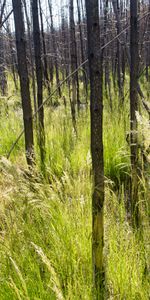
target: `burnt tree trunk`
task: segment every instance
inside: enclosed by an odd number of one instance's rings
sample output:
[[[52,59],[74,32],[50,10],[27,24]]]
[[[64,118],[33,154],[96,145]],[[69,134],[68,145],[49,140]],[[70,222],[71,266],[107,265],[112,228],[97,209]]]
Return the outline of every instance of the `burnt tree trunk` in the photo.
[[[7,89],[8,91],[7,82],[6,69],[5,58],[5,54],[6,50],[5,52],[4,36],[3,32],[0,29],[0,41],[1,39],[0,46],[0,87],[2,95],[5,96],[7,95]]]
[[[70,34],[70,50],[71,68],[71,72],[74,72],[77,67],[77,51],[76,42],[75,31],[74,12],[73,0],[70,0],[69,3],[69,16]],[[75,108],[77,102],[78,110],[80,105],[79,94],[79,87],[78,72],[76,72],[76,73],[73,77],[72,75],[71,86],[71,106],[73,119],[75,120],[76,109]]]
[[[150,44],[149,40],[150,32],[150,14],[149,14],[148,18],[147,23],[147,27],[146,42],[146,77],[148,84],[150,81],[150,76],[149,72],[150,64]],[[150,13],[150,0],[149,1],[149,13]],[[149,95],[150,89],[148,89],[148,93],[147,93],[149,97]]]
[[[124,97],[122,83],[121,65],[121,47],[119,39],[117,39],[117,58],[116,56],[117,62],[117,73],[118,85],[119,93],[119,97],[122,103],[123,99],[123,95]],[[116,22],[117,36],[121,31],[121,27],[120,14],[119,1],[117,0],[112,0],[113,7],[116,18]]]
[[[94,282],[96,290],[96,299],[103,299],[104,270],[103,259],[104,233],[104,225],[103,221],[104,217],[104,172],[103,149],[103,92],[102,87],[103,83],[102,58],[100,51],[100,32],[99,19],[98,4],[98,0],[86,0],[87,21],[88,41],[88,55],[89,61],[90,83],[91,121],[91,149],[92,159],[93,181],[92,213],[92,248],[93,266],[93,270]]]
[[[56,81],[58,88],[59,97],[61,98],[61,94],[62,95],[60,86],[59,71],[57,57],[57,46],[56,42],[55,33],[53,22],[52,6],[51,0],[48,0],[49,9],[50,15],[51,25],[51,29],[52,39],[53,49],[55,57],[54,59],[55,63],[56,77]]]
[[[43,58],[44,62],[44,77],[46,82],[46,86],[48,91],[49,96],[51,92],[50,91],[50,87],[49,80],[48,71],[47,58],[46,47],[45,38],[44,31],[43,18],[41,4],[41,0],[39,0],[40,17],[41,23],[41,32],[42,38],[43,50],[44,60]]]
[[[131,27],[130,32],[130,55],[131,59],[130,64],[130,121],[131,139],[130,144],[131,142],[131,148],[130,146],[131,154],[131,168],[132,172],[131,183],[131,211],[132,215],[133,225],[137,227],[139,224],[139,220],[138,197],[138,182],[137,167],[138,159],[137,136],[137,127],[136,112],[138,109],[138,70],[139,63],[138,42],[138,0],[132,0],[130,3],[130,23]]]
[[[31,101],[30,99],[29,82],[27,65],[26,54],[26,48],[25,33],[24,22],[22,6],[21,0],[12,0],[12,1],[14,16],[15,29],[16,39],[17,54],[18,60],[18,68],[20,80],[20,85],[22,102],[23,114],[24,125],[25,133],[25,141],[26,157],[28,165],[32,166],[34,162],[33,157],[34,142],[33,141],[33,133],[32,114]]]
[[[39,142],[41,161],[41,166],[44,173],[45,166],[44,168],[45,156],[45,141],[44,122],[44,110],[42,105],[43,103],[43,86],[42,82],[43,78],[42,66],[41,51],[40,30],[39,25],[38,8],[38,4],[37,0],[32,0],[32,8],[33,28],[33,35],[34,45],[35,61],[36,69],[37,89],[37,94],[38,108],[40,108],[39,113],[38,111],[39,129]]]
[[[16,54],[14,48],[14,44],[13,37],[11,33],[9,22],[7,22],[7,31],[9,40],[10,56],[11,68],[14,84],[16,91],[18,90],[18,83],[17,78],[18,80],[17,76],[18,77],[16,65],[17,65],[16,58]]]
[[[32,46],[31,42],[32,44],[31,37],[31,26],[30,21],[28,15],[27,9],[26,0],[24,0],[23,3],[24,3],[25,13],[27,25],[28,40],[29,46],[30,60],[31,64],[31,68],[32,82],[32,91],[34,103],[34,114],[37,110],[37,106],[36,93],[35,76],[34,67],[34,62],[32,50]]]
[[[79,0],[77,0],[77,4],[78,16],[79,30],[80,36],[80,40],[81,56],[81,62],[83,63],[85,60],[84,51],[83,36],[81,22],[81,15],[80,11]],[[86,102],[87,104],[88,91],[87,80],[86,67],[84,64],[83,69],[83,79],[85,92]]]

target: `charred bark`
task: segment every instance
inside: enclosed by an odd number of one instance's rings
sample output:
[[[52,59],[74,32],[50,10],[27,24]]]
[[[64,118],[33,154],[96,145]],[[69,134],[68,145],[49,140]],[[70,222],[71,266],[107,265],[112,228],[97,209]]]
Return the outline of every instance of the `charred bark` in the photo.
[[[33,149],[34,151],[33,132],[32,117],[31,98],[30,100],[29,82],[27,65],[26,54],[26,48],[25,33],[24,22],[22,6],[21,0],[12,0],[14,16],[15,29],[16,39],[17,54],[18,62],[18,68],[20,80],[20,85],[22,102],[23,114],[24,125],[25,133],[25,141],[26,157],[28,165],[33,166],[34,160]]]
[[[104,241],[104,225],[103,221],[104,215],[104,172],[103,149],[103,87],[102,57],[100,50],[100,30],[99,21],[98,4],[98,0],[86,0],[87,21],[88,41],[88,54],[89,62],[90,84],[90,102],[91,110],[91,149],[92,159],[93,181],[92,211],[92,218],[93,222],[92,227],[92,248],[93,266],[93,270],[94,282],[96,290],[96,299],[103,299],[104,277],[103,251]]]

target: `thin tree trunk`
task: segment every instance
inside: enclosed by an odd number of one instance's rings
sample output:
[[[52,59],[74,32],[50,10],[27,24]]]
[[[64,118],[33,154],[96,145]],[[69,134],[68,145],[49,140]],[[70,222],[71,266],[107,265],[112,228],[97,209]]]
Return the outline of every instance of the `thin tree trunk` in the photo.
[[[34,104],[34,112],[38,111],[37,110],[37,107],[36,92],[35,78],[34,67],[34,63],[32,50],[31,39],[31,26],[27,11],[26,0],[24,0],[23,3],[24,3],[25,13],[27,25],[28,38],[29,46],[30,59],[31,63],[31,67],[32,81],[32,89]]]
[[[131,55],[130,78],[130,120],[131,138],[131,142],[130,140],[131,146],[130,148],[131,152],[131,168],[132,172],[131,183],[131,209],[133,224],[134,226],[138,227],[139,223],[139,219],[138,198],[138,169],[137,165],[138,161],[137,135],[137,127],[136,112],[138,109],[138,77],[139,71],[138,67],[139,65],[138,42],[138,0],[132,0],[130,3],[130,23],[131,27],[130,38],[130,51]]]
[[[121,46],[119,40],[117,40],[117,72],[118,82],[119,94],[119,98],[123,100],[123,93],[121,73]],[[121,27],[120,16],[119,1],[117,0],[112,0],[113,7],[116,18],[116,22],[117,36],[121,31]]]
[[[83,63],[85,61],[84,52],[83,37],[81,23],[81,15],[80,11],[79,0],[77,0],[77,4],[78,16],[79,30],[80,36],[80,40],[81,56],[81,63]],[[86,103],[87,103],[88,91],[87,80],[86,71],[86,67],[84,64],[83,68],[83,72],[84,86],[86,99]]]
[[[11,60],[11,69],[13,77],[14,85],[17,92],[18,88],[18,84],[17,80],[18,74],[16,74],[16,67],[17,63],[16,60],[16,56],[13,43],[13,39],[10,28],[9,22],[7,20],[7,30],[9,41],[9,45],[11,57],[10,62]]]
[[[28,165],[33,166],[34,161],[33,158],[34,157],[33,152],[34,147],[33,136],[32,114],[31,101],[30,99],[29,82],[27,65],[26,54],[26,49],[25,32],[23,14],[22,5],[21,0],[12,0],[14,16],[15,29],[16,39],[17,54],[18,60],[18,68],[20,80],[20,84],[22,101],[23,115],[25,134],[25,141],[26,157]]]
[[[56,77],[56,81],[58,87],[60,85],[59,72],[58,66],[57,55],[57,48],[56,43],[55,32],[53,22],[52,7],[52,5],[51,0],[48,0],[49,9],[50,13],[51,27],[52,39],[53,47],[55,58],[55,63]],[[60,86],[58,90],[59,94],[60,99],[62,94],[61,92],[61,90]]]
[[[90,97],[91,105],[91,148],[92,158],[93,180],[92,214],[93,221],[92,230],[92,246],[93,266],[93,270],[94,282],[96,289],[96,299],[103,299],[104,268],[103,259],[104,233],[104,226],[103,222],[104,214],[104,172],[103,149],[103,92],[102,87],[103,77],[101,57],[100,50],[100,30],[99,21],[98,4],[98,0],[86,0],[87,21],[88,41],[88,56],[89,60],[90,80],[90,87],[91,93]]]
[[[41,54],[41,50],[40,31],[39,25],[38,10],[38,4],[37,0],[32,0],[32,7],[33,27],[33,36],[34,44],[35,62],[36,68],[37,88],[37,92],[38,108],[42,105],[43,101],[43,87],[42,82],[43,78]],[[38,113],[39,125],[39,142],[41,161],[41,167],[43,172],[45,172],[45,141],[44,122],[44,111],[43,106],[42,106]]]
[[[74,9],[73,0],[70,0],[69,3],[69,16],[70,34],[70,49],[71,67],[71,72],[73,72],[77,67],[77,50],[76,43],[75,30],[74,13]],[[76,73],[73,77],[72,75],[71,87],[72,91],[71,100],[72,111],[72,115],[75,121],[76,108],[75,110],[75,108],[76,102],[79,110],[80,103],[79,96],[79,86],[78,73]]]
[[[41,29],[42,41],[43,47],[44,63],[44,75],[46,83],[46,86],[48,90],[48,91],[49,96],[51,92],[50,89],[49,78],[48,73],[47,58],[46,47],[45,38],[44,31],[43,18],[41,4],[41,0],[39,0],[40,17],[41,21]]]
[[[147,24],[147,28],[146,43],[146,77],[148,84],[150,81],[150,76],[149,72],[150,64],[150,43],[149,39],[150,31],[150,14],[148,17]],[[149,1],[149,14],[150,12],[150,0]],[[149,97],[150,87],[148,90],[148,93],[147,93]]]
[[[6,72],[5,55],[5,51],[4,38],[3,33],[0,29],[0,41],[1,39],[0,48],[0,88],[3,96],[6,96],[7,94],[7,79]]]

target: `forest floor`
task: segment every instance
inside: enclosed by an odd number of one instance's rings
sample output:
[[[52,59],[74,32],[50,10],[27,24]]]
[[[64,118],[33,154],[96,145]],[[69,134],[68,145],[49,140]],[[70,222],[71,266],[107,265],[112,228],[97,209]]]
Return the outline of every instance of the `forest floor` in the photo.
[[[34,174],[28,175],[25,159],[23,137],[15,148],[9,161],[5,158],[12,144],[20,132],[22,124],[22,118],[21,105],[16,94],[9,98],[7,106],[3,104],[3,99],[1,99],[0,110],[0,206],[0,299],[5,300],[10,299],[29,299],[34,300],[41,299],[92,300],[91,224],[91,196],[92,190],[90,144],[90,129],[89,110],[83,109],[77,121],[77,137],[73,131],[69,107],[65,110],[62,105],[52,109],[47,106],[45,110],[46,148],[46,168],[47,176],[45,180],[40,173],[40,162],[37,143],[35,137],[35,144],[37,164]],[[116,100],[114,96],[113,113],[109,108],[108,102],[104,103],[104,147],[105,169],[105,245],[104,249],[105,267],[105,298],[111,300],[146,300],[150,299],[150,254],[149,193],[148,179],[149,173],[148,169],[141,174],[139,193],[141,217],[141,226],[139,231],[135,232],[130,224],[128,215],[126,211],[126,189],[130,171],[129,146],[126,138],[129,131],[129,109],[126,103],[121,113],[115,105]]]

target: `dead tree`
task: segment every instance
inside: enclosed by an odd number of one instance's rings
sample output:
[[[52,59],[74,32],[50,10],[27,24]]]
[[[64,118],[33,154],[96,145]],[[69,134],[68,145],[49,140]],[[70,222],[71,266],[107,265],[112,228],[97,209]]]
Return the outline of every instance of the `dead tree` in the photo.
[[[0,41],[1,39],[0,46],[0,89],[3,96],[6,96],[7,94],[7,88],[8,90],[7,83],[6,69],[5,56],[5,48],[4,35],[2,31],[0,29]]]
[[[92,218],[93,222],[92,229],[92,246],[93,268],[94,283],[96,288],[96,299],[103,299],[103,286],[104,276],[103,261],[104,229],[103,219],[104,217],[104,171],[103,148],[103,87],[102,89],[103,81],[103,77],[101,56],[100,49],[100,32],[99,19],[98,4],[98,0],[86,0],[87,21],[88,41],[88,52],[89,64],[90,82],[91,124],[91,149],[92,159],[93,181],[92,211]]]
[[[70,50],[71,68],[71,72],[74,72],[77,67],[77,52],[76,43],[75,30],[74,13],[74,9],[73,0],[70,0],[69,3],[69,17],[70,35]],[[71,86],[71,107],[73,120],[75,121],[76,118],[75,113],[76,115],[76,111],[75,107],[77,102],[78,108],[78,110],[80,105],[79,94],[79,83],[78,74],[76,73],[73,77],[72,75]]]
[[[27,9],[26,0],[23,0],[25,11],[26,20],[27,24],[27,32],[28,36],[29,50],[31,66],[32,83],[32,91],[34,103],[34,112],[36,112],[37,108],[36,91],[35,77],[34,66],[34,62],[32,50],[32,42],[31,29],[31,25],[28,15]]]
[[[116,58],[117,62],[117,74],[118,84],[119,94],[119,98],[123,100],[123,93],[122,82],[121,65],[121,47],[119,39],[117,39],[117,51],[116,56],[117,54]],[[119,1],[117,0],[112,0],[113,7],[116,18],[116,23],[117,35],[121,32],[121,28],[120,13]]]
[[[51,27],[52,40],[54,55],[55,55],[54,58],[55,65],[56,75],[56,81],[58,87],[60,85],[59,72],[58,66],[57,55],[57,47],[55,35],[55,31],[53,21],[52,6],[51,0],[48,0],[49,10],[50,13]],[[60,99],[61,97],[61,90],[60,86],[58,90],[59,94]]]
[[[50,86],[49,81],[48,70],[47,59],[46,46],[45,37],[44,30],[43,17],[41,5],[41,0],[39,0],[39,8],[40,12],[41,28],[42,41],[43,47],[43,53],[44,59],[43,57],[44,65],[44,76],[46,84],[47,89],[48,91],[49,96],[50,94]]]
[[[45,165],[44,167],[45,159],[45,141],[44,122],[44,110],[42,105],[43,103],[43,77],[42,67],[41,48],[40,32],[39,23],[38,8],[38,4],[37,0],[32,0],[32,8],[33,28],[33,33],[34,47],[35,61],[36,69],[37,89],[37,94],[38,108],[41,107],[41,108],[38,113],[39,127],[39,139],[38,139],[40,150],[41,162],[41,166],[44,173],[45,167]]]
[[[33,136],[32,114],[30,95],[29,86],[29,82],[27,65],[26,54],[26,48],[25,33],[24,22],[22,6],[21,0],[12,0],[14,16],[15,29],[16,41],[17,52],[18,64],[18,69],[20,80],[20,85],[22,102],[23,114],[24,125],[25,133],[25,141],[26,157],[28,165],[32,166],[34,162],[33,157],[34,157],[33,152],[34,147]]]
[[[81,56],[81,61],[84,62],[85,60],[84,50],[83,35],[81,23],[81,14],[80,9],[79,0],[77,0],[77,3],[78,17],[79,30],[80,36],[80,40]],[[86,99],[86,103],[87,101],[88,91],[87,80],[86,67],[84,64],[83,69],[83,78],[85,93]]]
[[[149,72],[150,64],[150,39],[149,41],[150,33],[150,13],[148,16],[147,25],[146,40],[146,76],[147,82],[150,82],[150,76]],[[150,0],[149,1],[149,6],[148,4],[149,14],[150,12]],[[148,96],[150,91],[150,89],[148,92]]]
[[[18,73],[17,66],[16,51],[14,43],[14,39],[11,32],[10,27],[10,25],[8,21],[7,20],[6,25],[8,37],[9,46],[10,56],[10,60],[11,68],[14,84],[16,91],[18,90]]]
[[[139,219],[138,198],[138,165],[137,167],[138,159],[137,134],[137,128],[136,111],[138,111],[138,84],[139,64],[138,41],[138,0],[132,0],[130,3],[130,55],[131,59],[130,70],[130,119],[131,141],[130,139],[131,163],[132,176],[131,179],[131,211],[132,215],[133,223],[134,226],[138,227],[139,223]]]

